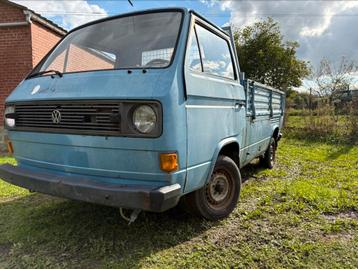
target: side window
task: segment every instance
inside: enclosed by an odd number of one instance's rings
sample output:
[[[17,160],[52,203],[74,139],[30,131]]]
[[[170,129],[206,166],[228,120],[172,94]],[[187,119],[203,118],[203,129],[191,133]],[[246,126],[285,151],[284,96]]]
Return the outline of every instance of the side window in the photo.
[[[201,55],[203,63],[204,72],[220,76],[227,78],[234,79],[234,72],[232,59],[228,42],[224,39],[196,24],[196,30],[198,37],[200,48]]]
[[[190,69],[197,71],[202,71],[201,61],[200,58],[199,47],[197,42],[197,38],[195,30],[194,30],[191,35],[192,35],[191,39],[191,43],[189,47],[188,54],[187,65],[188,65]]]

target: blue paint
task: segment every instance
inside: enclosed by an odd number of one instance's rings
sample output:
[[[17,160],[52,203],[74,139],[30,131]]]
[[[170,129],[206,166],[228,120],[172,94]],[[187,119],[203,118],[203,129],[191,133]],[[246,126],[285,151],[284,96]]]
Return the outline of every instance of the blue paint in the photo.
[[[126,70],[112,70],[72,73],[64,74],[63,78],[46,76],[24,80],[5,101],[11,104],[29,101],[53,100],[157,100],[163,105],[163,132],[159,138],[147,138],[112,136],[99,136],[17,131],[8,130],[15,151],[14,155],[20,166],[34,171],[51,173],[55,175],[83,175],[95,181],[115,184],[138,185],[147,185],[155,187],[167,186],[177,183],[181,186],[182,194],[188,193],[204,186],[210,175],[221,149],[230,144],[236,144],[239,149],[240,168],[264,153],[275,130],[282,128],[284,101],[284,93],[247,80],[240,81],[238,62],[235,58],[233,62],[236,79],[229,79],[199,71],[193,71],[187,66],[188,45],[193,37],[193,28],[196,15],[189,10],[183,9],[184,16],[175,56],[171,65],[163,69],[148,69],[146,73],[139,69],[134,69],[130,75]],[[179,157],[179,170],[168,174],[160,169],[159,153],[176,152]],[[216,27],[199,18],[200,23],[226,40],[230,44],[230,38]],[[32,89],[39,84],[41,89],[32,95]],[[230,45],[230,53],[234,55],[234,48]]]

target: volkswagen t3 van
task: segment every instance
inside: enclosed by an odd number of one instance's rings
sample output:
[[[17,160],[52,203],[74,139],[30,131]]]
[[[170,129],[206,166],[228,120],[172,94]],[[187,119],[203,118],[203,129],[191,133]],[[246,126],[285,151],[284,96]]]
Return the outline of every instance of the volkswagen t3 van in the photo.
[[[189,210],[209,220],[224,218],[232,212],[238,201],[241,185],[240,169],[258,156],[264,166],[272,168],[283,119],[284,105],[284,94],[277,90],[245,79],[240,69],[231,35],[191,10],[176,8],[170,8],[131,13],[99,20],[79,27],[69,32],[12,93],[6,100],[5,125],[8,131],[8,145],[17,161],[17,166],[1,165],[0,177],[8,182],[34,191],[62,197],[121,208],[161,212],[178,205],[180,198]]]

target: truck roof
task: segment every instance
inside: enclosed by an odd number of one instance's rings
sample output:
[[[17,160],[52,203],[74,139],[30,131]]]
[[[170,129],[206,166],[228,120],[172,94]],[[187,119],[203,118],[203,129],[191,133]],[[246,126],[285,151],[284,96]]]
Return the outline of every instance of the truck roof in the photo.
[[[190,13],[194,14],[220,31],[226,35],[228,35],[229,34],[220,27],[207,19],[199,13],[192,9],[187,8],[183,7],[165,7],[167,8],[162,8],[146,9],[137,11],[129,12],[111,16],[106,17],[101,19],[95,20],[77,27],[68,32],[68,34],[73,32],[79,29],[95,24],[109,20],[115,19],[118,18],[125,17],[142,14],[153,13],[153,12],[178,11],[182,12],[184,15],[188,15]]]

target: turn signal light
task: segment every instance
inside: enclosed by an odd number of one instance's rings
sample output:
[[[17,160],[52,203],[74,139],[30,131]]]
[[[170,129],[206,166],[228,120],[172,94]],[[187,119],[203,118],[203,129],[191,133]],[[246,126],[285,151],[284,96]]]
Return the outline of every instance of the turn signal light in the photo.
[[[178,168],[178,157],[176,153],[169,153],[165,154],[160,154],[160,169],[166,172],[172,172],[177,170]]]

